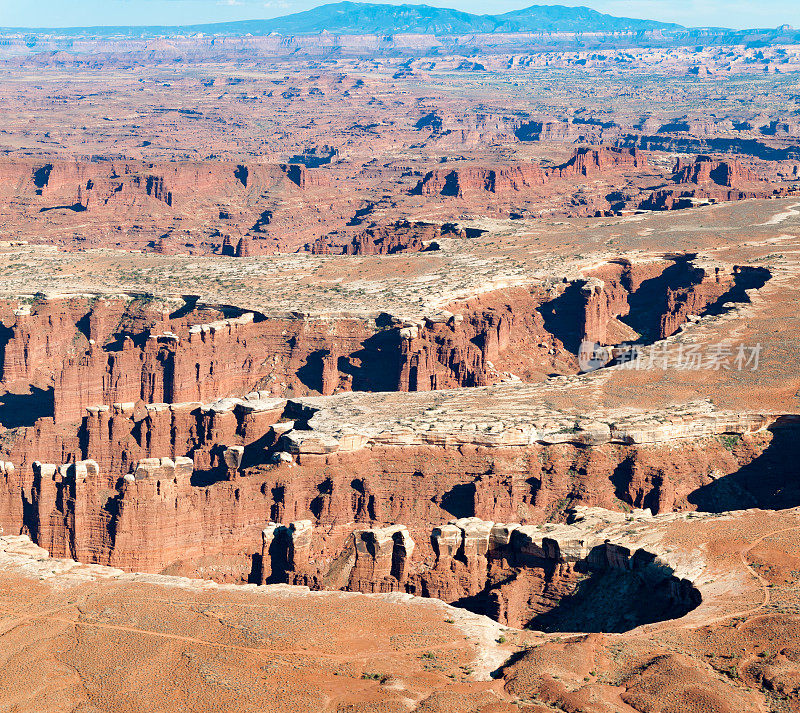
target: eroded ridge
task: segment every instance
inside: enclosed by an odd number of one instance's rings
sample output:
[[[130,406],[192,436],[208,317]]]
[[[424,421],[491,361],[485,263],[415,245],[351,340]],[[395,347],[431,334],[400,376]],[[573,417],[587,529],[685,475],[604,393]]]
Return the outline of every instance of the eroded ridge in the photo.
[[[687,255],[609,262],[561,282],[495,290],[412,320],[383,313],[376,316],[268,315],[231,306],[201,303],[196,297],[157,299],[150,295],[69,295],[8,300],[0,305],[8,323],[0,335],[2,382],[19,393],[26,383],[29,398],[17,397],[33,424],[36,414],[53,417],[55,424],[79,422],[88,407],[109,407],[114,403],[179,404],[266,391],[276,397],[354,391],[424,391],[489,385],[511,381],[537,382],[551,375],[577,373],[581,343],[589,342],[603,348],[607,364],[639,347],[667,338],[691,324],[744,303],[771,278],[765,267],[731,265]],[[0,422],[16,426],[17,408],[0,411]]]
[[[798,500],[788,466],[798,420],[765,414],[721,413],[703,403],[664,418],[628,413],[579,419],[529,405],[548,392],[512,384],[491,391],[465,390],[419,394],[415,410],[398,422],[395,404],[385,395],[352,395],[284,401],[257,393],[208,405],[125,405],[90,410],[74,443],[61,439],[60,448],[71,447],[74,461],[63,465],[25,461],[25,453],[46,449],[52,435],[37,431],[15,444],[21,458],[5,462],[0,502],[6,531],[25,532],[54,555],[145,571],[176,571],[227,581],[259,581],[287,576],[285,580],[324,587],[328,568],[293,570],[297,560],[286,544],[287,525],[299,522],[311,560],[331,562],[349,547],[355,530],[391,527],[403,522],[408,539],[406,559],[432,568],[441,556],[433,529],[447,527],[451,519],[472,518],[531,527],[564,520],[575,505],[597,505],[615,509],[647,508],[662,514],[677,510],[729,510],[733,502],[788,507]],[[389,564],[397,587],[410,570],[392,555]],[[266,551],[262,534],[266,520],[275,523]],[[405,535],[386,531],[376,539],[403,539]],[[417,592],[431,585],[413,582],[407,586]],[[758,475],[764,466],[771,470],[769,479]],[[338,586],[349,586],[349,574]]]
[[[690,567],[670,564],[668,556],[653,543],[640,546],[633,536],[680,515],[672,514],[653,520],[649,511],[635,510],[628,514],[581,506],[567,512],[567,524],[526,525],[497,523],[473,517],[457,519],[433,529],[429,535],[434,557],[428,562],[413,561],[415,544],[404,524],[354,530],[340,552],[326,558],[328,569],[319,569],[309,556],[312,546],[312,521],[298,521],[286,526],[271,524],[263,531],[260,582],[305,581],[327,588],[371,592],[404,591],[453,603],[515,627],[544,628],[548,630],[621,631],[646,623],[682,616],[700,603],[702,597],[689,578],[703,571],[702,561]],[[606,602],[621,596],[625,601],[609,612]]]

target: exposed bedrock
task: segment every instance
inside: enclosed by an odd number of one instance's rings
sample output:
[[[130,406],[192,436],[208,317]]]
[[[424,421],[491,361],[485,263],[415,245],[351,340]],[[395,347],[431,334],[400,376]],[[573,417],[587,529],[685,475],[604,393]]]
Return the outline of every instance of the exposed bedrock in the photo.
[[[569,504],[646,507],[660,513],[676,509],[715,510],[777,502],[786,507],[785,466],[775,439],[752,434],[770,423],[768,417],[727,415],[708,423],[648,426],[542,415],[541,423],[462,423],[454,430],[438,415],[425,429],[399,418],[339,434],[325,419],[338,419],[322,401],[295,395],[357,391],[426,391],[495,384],[509,392],[549,373],[577,371],[574,353],[581,338],[611,345],[663,337],[695,317],[724,309],[727,302],[744,300],[770,276],[764,269],[711,264],[687,256],[605,264],[570,282],[500,290],[451,305],[451,309],[413,322],[394,319],[268,317],[186,298],[168,305],[143,295],[42,297],[0,302],[3,375],[7,385],[22,383],[30,392],[18,393],[1,410],[0,524],[10,532],[27,532],[55,554],[153,571],[174,567],[235,581],[249,578],[264,523],[306,520],[329,529],[325,557],[349,535],[348,522],[381,527],[404,523],[416,545],[415,558],[433,554],[426,531],[460,517],[532,524],[560,518]],[[28,424],[14,422],[15,414],[30,413],[45,393],[52,393],[53,413]],[[152,458],[173,475],[135,477]],[[754,479],[760,459],[776,463],[771,478]],[[716,438],[725,434],[742,435],[733,451]],[[661,444],[678,437],[682,447],[670,450]],[[368,549],[379,545],[380,538],[361,543]]]
[[[696,205],[750,199],[760,199],[786,196],[794,193],[796,189],[784,186],[775,187],[762,177],[735,160],[718,160],[711,157],[702,155],[689,162],[678,160],[673,170],[672,185],[657,189],[641,203],[639,207],[652,210],[669,210],[692,207]]]
[[[416,545],[404,524],[352,530],[338,553],[322,561],[308,558],[313,537],[310,520],[283,525],[269,524],[263,532],[260,583],[301,582],[326,588],[373,593],[399,591],[435,598],[485,614],[514,627],[532,626],[556,629],[571,625],[582,630],[620,631],[645,623],[683,615],[700,603],[701,596],[688,577],[697,574],[703,566],[679,572],[655,552],[625,540],[620,524],[652,519],[648,511],[636,511],[630,515],[593,508],[578,508],[570,512],[570,524],[526,526],[464,517],[432,529],[427,538],[434,550],[422,559],[413,557]],[[602,588],[614,583],[617,593],[629,596],[614,609],[582,621],[591,605],[598,582]],[[570,609],[569,619],[563,612]]]
[[[425,222],[401,220],[388,224],[373,224],[351,236],[344,232],[335,232],[320,238],[305,247],[313,254],[326,255],[336,254],[355,255],[395,254],[402,252],[418,252],[426,250],[434,250],[439,246],[435,241],[441,239],[443,231],[459,234],[459,230],[452,224],[439,225]]]
[[[675,334],[684,324],[721,313],[736,303],[749,302],[748,290],[760,289],[771,276],[768,270],[758,267],[723,265],[686,255],[663,259],[644,260],[635,262],[623,259],[611,262],[584,273],[584,278],[567,284],[539,307],[547,331],[570,353],[577,354],[583,340],[605,346],[632,345],[647,345]],[[614,350],[608,350],[608,361],[619,355]]]
[[[473,517],[456,519],[425,532],[425,528],[414,528],[425,544],[415,558],[416,543],[404,525],[373,526],[331,525],[317,532],[311,519],[296,520],[284,525],[271,522],[261,531],[260,549],[250,542],[252,566],[240,576],[254,582],[303,584],[314,588],[369,592],[400,591],[439,598],[514,626],[621,631],[640,624],[682,615],[700,603],[700,596],[690,580],[656,552],[625,541],[622,527],[613,532],[607,526],[650,517],[649,510],[624,513],[579,507],[568,515],[572,524],[527,525],[498,523]],[[190,557],[201,574],[226,579],[233,573],[237,529],[247,531],[246,518],[231,513],[221,520],[198,511],[198,519],[203,521],[204,541],[216,543],[207,549],[177,542],[192,529],[180,502],[181,492],[193,473],[190,458],[143,459],[117,485],[115,494],[96,489],[100,467],[90,460],[59,466],[35,462],[29,532],[37,543],[52,554],[85,562],[102,562],[139,571],[187,571],[180,558]],[[607,615],[582,621],[580,612],[589,612],[598,587],[612,586],[628,599]],[[111,518],[100,516],[90,503],[108,497],[103,509]],[[252,495],[235,486],[231,501],[238,503]],[[240,542],[240,558],[246,565],[248,544]],[[198,503],[200,511],[209,509],[208,494]],[[158,566],[159,555],[174,560],[165,567]],[[129,553],[124,560],[117,555],[122,548]],[[158,552],[147,543],[162,543]],[[166,517],[156,515],[158,510],[170,512]]]
[[[493,617],[504,624],[542,628],[622,631],[637,625],[685,614],[701,601],[690,577],[702,570],[702,563],[678,570],[652,540],[645,547],[626,539],[631,522],[651,518],[649,511],[616,512],[578,507],[567,513],[570,524],[523,525],[464,517],[430,528],[398,525],[316,523],[310,518],[262,525],[260,542],[236,541],[243,531],[255,535],[242,506],[255,494],[235,481],[226,495],[235,508],[223,518],[215,517],[207,494],[197,502],[196,520],[203,521],[203,542],[177,544],[193,529],[180,500],[183,487],[192,479],[190,458],[143,459],[117,485],[115,494],[94,490],[100,470],[93,460],[59,466],[35,463],[32,489],[31,536],[52,554],[85,562],[102,562],[138,571],[188,572],[186,562],[192,561],[193,572],[222,579],[233,578],[237,554],[243,566],[239,579],[258,582],[303,584],[314,588],[369,592],[405,592],[440,599]],[[615,609],[598,616],[594,604],[600,590],[607,596],[609,587],[622,598]],[[112,518],[99,516],[90,503],[108,497],[103,508]],[[166,567],[158,567],[159,555],[172,559]],[[158,551],[148,543],[160,543]]]
[[[583,338],[606,345],[624,342],[648,343],[671,336],[691,318],[723,312],[726,304],[749,301],[747,290],[761,288],[771,276],[766,268],[715,264],[686,255],[667,260],[635,263],[625,260],[615,261],[587,273],[586,281],[563,294],[561,300],[574,299],[584,317],[578,331],[583,331]]]
[[[267,449],[274,445],[282,434],[292,426],[292,422],[279,422],[286,406],[286,400],[270,398],[267,392],[255,392],[245,399],[228,399],[206,405],[195,402],[172,404],[117,403],[110,406],[89,407],[77,428],[63,428],[54,424],[52,418],[40,419],[35,427],[18,429],[4,442],[4,451],[8,451],[8,460],[27,473],[36,459],[66,462],[91,458],[98,463],[103,472],[117,478],[129,473],[133,464],[143,458],[158,457],[168,454],[172,457],[191,456],[194,466],[194,482],[212,481],[224,476],[229,471],[266,457]],[[243,449],[238,461],[226,450],[233,447]]]
[[[771,422],[763,417],[691,422],[667,431],[651,432],[650,443],[635,444],[636,430],[622,422],[598,440],[595,428],[544,434],[523,444],[484,446],[474,443],[415,445],[400,437],[396,445],[364,444],[322,436],[297,440],[304,425],[279,420],[283,409],[271,399],[208,407],[148,410],[142,418],[127,409],[89,414],[82,439],[61,460],[26,464],[4,459],[0,474],[0,525],[9,533],[27,533],[55,556],[113,565],[133,570],[182,572],[229,581],[259,580],[265,523],[275,523],[273,541],[278,549],[287,537],[282,525],[308,520],[315,529],[308,553],[316,566],[299,570],[272,560],[267,580],[289,572],[311,586],[347,586],[353,576],[362,590],[400,572],[410,573],[406,560],[431,565],[464,549],[464,557],[481,550],[485,526],[471,522],[463,537],[447,525],[450,520],[467,518],[532,525],[563,520],[568,509],[581,504],[615,509],[648,508],[661,514],[677,510],[718,510],[755,506],[788,507],[800,503],[792,469],[797,453],[796,424],[776,421],[770,430],[761,430]],[[441,582],[426,579],[425,588],[447,591],[449,579]],[[350,552],[337,569],[332,564],[354,538]],[[409,574],[409,585],[422,592],[423,583]],[[370,551],[378,558],[373,564],[357,558]],[[355,575],[342,575],[351,556]],[[403,523],[405,530],[384,530]]]
[[[651,166],[643,153],[636,148],[599,147],[577,149],[569,161],[559,166],[549,167],[535,163],[524,163],[493,165],[464,165],[457,168],[439,168],[429,171],[412,190],[412,194],[428,197],[443,197],[474,201],[513,199],[524,202],[510,212],[524,211],[523,204],[530,200],[538,201],[549,192],[558,191],[563,182],[589,178],[599,180],[616,175],[637,176],[637,188],[631,185],[588,200],[582,193],[572,193],[569,212],[574,215],[597,216],[637,210],[673,210],[721,202],[784,197],[796,194],[796,187],[767,179],[733,159],[720,159],[705,155],[696,156],[692,161],[679,160],[673,167],[671,176],[656,166]]]
[[[351,193],[342,191],[332,173],[303,165],[256,162],[247,164],[219,161],[153,162],[96,158],[57,159],[0,159],[0,201],[8,210],[13,206],[14,226],[7,226],[18,237],[38,243],[49,232],[48,242],[70,249],[98,246],[150,250],[161,253],[244,256],[296,250],[309,240],[320,236],[320,220],[330,227],[344,227],[352,214]],[[297,209],[310,191],[315,198],[305,211]]]
[[[117,209],[152,199],[170,206],[183,203],[195,206],[197,201],[211,203],[211,196],[223,202],[235,195],[258,192],[268,187],[283,186],[290,182],[300,188],[323,185],[326,180],[314,170],[301,165],[262,163],[244,165],[222,162],[151,163],[128,160],[57,160],[52,161],[32,160],[8,160],[3,162],[2,172],[7,184],[1,194],[35,201],[42,211],[58,209],[88,210]]]
[[[647,343],[674,334],[685,322],[722,311],[728,303],[748,301],[747,290],[760,288],[770,276],[766,269],[713,263],[686,255],[633,262],[622,260],[602,265],[569,282],[502,289],[449,305],[449,309],[415,319],[338,317],[266,316],[231,307],[202,305],[192,300],[158,303],[146,295],[37,297],[0,302],[1,380],[7,385],[26,383],[40,390],[52,387],[53,415],[56,424],[80,422],[88,408],[116,404],[209,402],[224,396],[242,396],[255,390],[283,396],[359,391],[425,391],[496,384],[505,380],[541,381],[551,374],[576,373],[579,345],[584,339],[604,345]],[[9,416],[0,411],[0,423],[10,426]]]
[[[54,388],[54,416],[56,423],[79,422],[87,408],[126,402],[163,403],[209,402],[222,396],[245,394],[258,387],[277,394],[330,393],[337,389],[394,390],[399,339],[395,331],[383,333],[373,319],[308,319],[291,315],[270,318],[229,307],[196,306],[189,302],[162,310],[148,299],[123,295],[116,299],[85,297],[38,299],[20,309],[10,302],[0,306],[8,312],[2,332],[2,381],[9,384],[22,380],[38,383],[51,382]]]
[[[647,159],[636,149],[622,149],[610,147],[604,147],[596,149],[584,148],[576,150],[573,156],[565,164],[551,168],[544,168],[534,164],[521,164],[495,167],[473,166],[450,170],[438,169],[428,172],[411,192],[421,195],[437,195],[459,197],[467,197],[485,192],[506,196],[537,186],[543,186],[554,180],[596,176],[610,170],[647,166]]]
[[[750,138],[736,138],[714,136],[708,137],[669,134],[655,135],[629,134],[614,140],[618,145],[652,151],[665,151],[675,153],[696,153],[735,154],[758,157],[765,160],[800,160],[800,146],[792,145],[785,147],[772,146],[763,141]]]

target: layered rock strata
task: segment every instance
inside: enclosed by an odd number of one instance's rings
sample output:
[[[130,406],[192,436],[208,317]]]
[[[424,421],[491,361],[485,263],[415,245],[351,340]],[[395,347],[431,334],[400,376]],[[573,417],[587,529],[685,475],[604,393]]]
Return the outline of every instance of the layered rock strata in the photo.
[[[231,308],[185,303],[173,311],[152,306],[142,297],[114,296],[37,297],[31,305],[22,307],[9,301],[1,305],[8,327],[0,330],[2,381],[40,383],[52,374],[54,423],[80,422],[88,408],[116,404],[209,402],[220,397],[265,390],[275,396],[352,391],[423,391],[492,384],[517,378],[536,382],[549,373],[574,373],[581,341],[613,346],[625,342],[644,344],[672,335],[685,323],[732,302],[748,301],[747,290],[760,288],[771,275],[766,269],[713,263],[687,256],[634,262],[621,260],[595,268],[568,282],[548,287],[539,284],[490,292],[418,319],[397,319],[392,317],[319,319],[291,315],[270,317]]]
[[[439,195],[465,198],[483,192],[506,196],[538,186],[543,186],[554,180],[595,176],[604,172],[622,169],[642,168],[647,165],[647,160],[638,149],[619,149],[610,146],[597,149],[584,148],[576,150],[573,156],[565,164],[551,168],[545,168],[532,164],[521,164],[510,166],[489,167],[473,166],[451,170],[439,169],[428,172],[419,182],[413,192],[420,195]]]
[[[376,533],[353,542],[354,572],[361,552],[397,546],[375,572],[408,571],[402,557],[432,561],[436,549],[427,532],[455,516],[532,525],[563,516],[566,507],[577,504],[648,507],[659,512],[694,508],[710,501],[705,493],[718,480],[730,479],[768,451],[776,437],[764,429],[771,424],[775,434],[795,427],[761,414],[674,413],[671,423],[619,415],[613,422],[556,420],[551,413],[521,415],[480,429],[457,418],[449,425],[423,405],[422,418],[396,424],[382,423],[379,412],[362,400],[361,410],[372,424],[347,424],[335,407],[339,397],[283,403],[258,396],[195,409],[148,409],[140,422],[122,407],[114,413],[99,410],[88,417],[86,440],[78,439],[65,465],[40,463],[5,465],[0,483],[0,513],[6,532],[27,532],[57,555],[148,571],[198,569],[200,561],[219,562],[218,578],[235,581],[261,578],[255,555],[262,556],[264,522],[285,523],[307,520],[326,535],[311,542],[312,559],[335,559],[360,522],[368,529],[405,522],[414,548],[396,531]],[[321,586],[328,574],[305,571],[303,583]],[[723,437],[741,439],[742,449],[734,456]],[[276,526],[270,545],[286,541],[285,532]],[[266,578],[291,570],[277,565]],[[427,426],[425,417],[441,422],[438,428]],[[684,440],[680,449],[670,447],[676,438]],[[116,455],[117,443],[123,444],[123,457]],[[86,459],[94,450],[101,460]],[[363,583],[373,576],[357,575]]]
[[[793,192],[792,188],[786,186],[774,187],[764,178],[735,160],[719,160],[708,156],[702,155],[689,162],[678,160],[673,170],[672,185],[657,189],[648,197],[640,203],[640,208],[651,210],[672,210],[692,207],[705,204],[750,199],[783,197]]]

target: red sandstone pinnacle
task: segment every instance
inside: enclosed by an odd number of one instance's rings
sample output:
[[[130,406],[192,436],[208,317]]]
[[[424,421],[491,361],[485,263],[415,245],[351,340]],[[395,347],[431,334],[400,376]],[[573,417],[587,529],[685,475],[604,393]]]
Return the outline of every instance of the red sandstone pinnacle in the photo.
[[[248,257],[253,254],[252,241],[249,237],[244,236],[239,239],[237,244],[235,253],[236,257]]]

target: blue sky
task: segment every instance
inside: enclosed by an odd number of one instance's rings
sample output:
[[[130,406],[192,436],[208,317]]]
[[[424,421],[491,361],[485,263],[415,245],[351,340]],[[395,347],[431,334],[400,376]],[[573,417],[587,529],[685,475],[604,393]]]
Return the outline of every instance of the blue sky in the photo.
[[[323,2],[313,0],[0,0],[0,26],[62,26],[136,24],[187,24],[275,17],[311,8]],[[740,28],[749,27],[774,27],[786,22],[800,28],[800,0],[557,0],[560,5],[585,5],[613,15],[654,19],[677,22],[688,26],[711,25]],[[489,5],[483,0],[426,0],[425,4],[462,9],[470,12],[495,14],[521,8],[536,3],[544,4],[544,0],[495,0]]]

